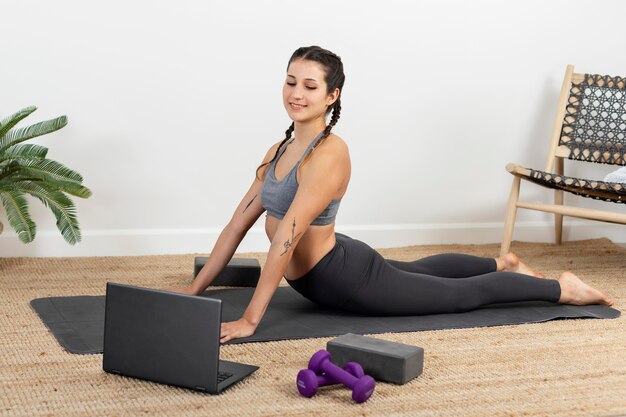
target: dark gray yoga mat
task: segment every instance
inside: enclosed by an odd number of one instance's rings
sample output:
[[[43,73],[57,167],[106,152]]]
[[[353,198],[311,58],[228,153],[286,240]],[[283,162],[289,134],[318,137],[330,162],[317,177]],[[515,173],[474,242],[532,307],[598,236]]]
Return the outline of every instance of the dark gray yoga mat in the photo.
[[[542,322],[558,319],[581,318],[616,318],[620,316],[620,311],[604,306],[573,306],[539,302],[512,303],[493,305],[464,313],[392,317],[364,316],[321,307],[307,300],[289,287],[279,287],[254,335],[250,337],[236,340],[230,343],[241,343],[335,336],[348,333],[366,334],[496,326]],[[75,297],[52,297],[32,300],[31,305],[64,348],[74,354],[102,353],[104,322],[104,296],[79,296]],[[205,291],[204,296],[221,299],[223,321],[232,321],[240,318],[252,295],[254,288]]]

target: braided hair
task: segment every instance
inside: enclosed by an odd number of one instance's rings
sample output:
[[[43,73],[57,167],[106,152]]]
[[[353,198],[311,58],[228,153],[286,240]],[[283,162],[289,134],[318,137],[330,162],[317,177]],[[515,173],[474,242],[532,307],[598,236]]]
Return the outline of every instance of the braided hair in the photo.
[[[337,89],[340,89],[340,94],[336,101],[327,110],[327,114],[332,111],[331,119],[320,138],[304,157],[300,166],[306,162],[310,157],[311,153],[330,135],[332,129],[337,123],[340,117],[341,107],[341,93],[345,80],[345,75],[343,69],[343,65],[340,57],[332,52],[318,46],[300,47],[294,52],[289,60],[287,68],[294,61],[298,59],[313,61],[321,64],[325,72],[325,81],[327,84],[327,93],[329,94]],[[260,165],[257,169],[257,178],[261,179],[258,174],[261,168],[272,163],[277,157],[281,148],[292,136],[294,129],[293,121],[285,133],[285,137],[277,147],[276,152],[271,160]]]

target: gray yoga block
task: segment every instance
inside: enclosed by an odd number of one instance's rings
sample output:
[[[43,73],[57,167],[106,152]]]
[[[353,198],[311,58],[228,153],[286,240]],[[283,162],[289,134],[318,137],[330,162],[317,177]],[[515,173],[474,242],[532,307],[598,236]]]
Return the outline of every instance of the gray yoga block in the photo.
[[[422,373],[423,367],[424,350],[420,347],[404,344],[348,333],[327,342],[327,349],[331,354],[331,361],[342,368],[349,361],[358,362],[363,368],[366,374],[378,380],[400,384],[404,384]]]
[[[223,270],[213,281],[210,285],[215,286],[227,286],[254,287],[258,282],[260,276],[261,268],[257,259],[241,258],[232,258]],[[194,264],[194,276],[195,278],[207,261],[208,257],[195,257]]]

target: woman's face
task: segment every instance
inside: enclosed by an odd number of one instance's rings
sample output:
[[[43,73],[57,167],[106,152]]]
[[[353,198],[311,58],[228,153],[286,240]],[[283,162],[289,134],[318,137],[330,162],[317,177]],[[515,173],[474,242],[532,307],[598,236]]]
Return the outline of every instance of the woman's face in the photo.
[[[283,102],[289,116],[294,122],[306,122],[325,116],[328,107],[335,102],[339,94],[339,88],[329,94],[327,92],[327,85],[324,78],[325,73],[322,65],[314,61],[297,59],[289,65],[285,82],[283,89]]]

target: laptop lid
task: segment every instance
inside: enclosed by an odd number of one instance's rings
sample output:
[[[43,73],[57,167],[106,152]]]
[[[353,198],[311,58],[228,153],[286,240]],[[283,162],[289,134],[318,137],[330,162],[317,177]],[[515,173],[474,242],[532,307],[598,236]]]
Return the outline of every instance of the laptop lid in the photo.
[[[107,283],[105,314],[105,324],[103,358],[103,369],[108,372],[214,393],[218,393],[219,340],[221,317],[221,300],[193,296],[158,290],[113,283]]]

